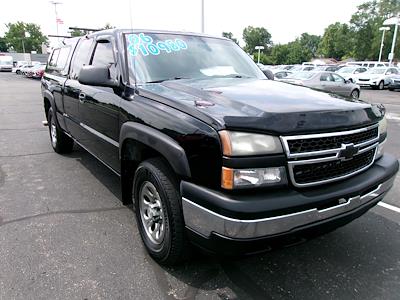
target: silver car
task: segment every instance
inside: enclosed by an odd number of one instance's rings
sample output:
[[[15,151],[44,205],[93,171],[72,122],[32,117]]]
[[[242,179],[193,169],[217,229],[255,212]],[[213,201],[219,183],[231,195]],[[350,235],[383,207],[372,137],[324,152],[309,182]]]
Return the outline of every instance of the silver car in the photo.
[[[301,85],[320,90],[333,93],[344,96],[353,98],[354,99],[358,99],[360,95],[360,88],[358,85],[346,80],[339,75],[333,72],[316,72],[310,71],[308,72],[298,72],[291,75],[287,77],[282,79],[282,81],[299,85]]]

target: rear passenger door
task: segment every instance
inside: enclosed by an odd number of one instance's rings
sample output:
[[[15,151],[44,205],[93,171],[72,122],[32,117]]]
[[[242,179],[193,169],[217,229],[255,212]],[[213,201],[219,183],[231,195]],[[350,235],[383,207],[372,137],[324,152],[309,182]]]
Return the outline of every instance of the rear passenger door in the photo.
[[[119,109],[121,100],[120,95],[122,91],[118,88],[100,87],[95,86],[81,85],[79,108],[79,118],[84,131],[84,141],[85,145],[90,151],[113,169],[118,172],[120,171],[119,156]],[[93,54],[89,65],[98,66],[106,66],[109,70],[110,79],[118,79],[119,78],[113,41],[102,36],[101,40],[96,41]]]
[[[68,130],[74,138],[78,140],[78,142],[83,143],[83,139],[84,137],[82,127],[80,126],[79,105],[79,98],[81,94],[81,85],[78,81],[79,73],[83,65],[89,64],[94,44],[92,39],[82,38],[79,42],[72,58],[70,70],[68,78],[64,85],[64,94],[63,98],[65,113],[65,119],[66,125]]]

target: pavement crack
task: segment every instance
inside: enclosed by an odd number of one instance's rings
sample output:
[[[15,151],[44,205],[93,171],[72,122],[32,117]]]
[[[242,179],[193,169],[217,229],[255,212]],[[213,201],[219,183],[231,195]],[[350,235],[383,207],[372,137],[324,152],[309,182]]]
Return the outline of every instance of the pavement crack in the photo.
[[[34,153],[26,154],[10,155],[0,155],[0,158],[7,158],[22,157],[26,157],[40,155],[55,153],[52,151],[47,151],[49,152],[44,152]]]
[[[33,215],[5,221],[0,218],[0,227],[8,224],[21,222],[24,221],[39,218],[46,217],[54,215],[71,214],[81,214],[94,213],[119,210],[128,209],[130,209],[124,206],[119,206],[121,207],[101,208],[96,209],[78,210],[63,210],[44,213]]]

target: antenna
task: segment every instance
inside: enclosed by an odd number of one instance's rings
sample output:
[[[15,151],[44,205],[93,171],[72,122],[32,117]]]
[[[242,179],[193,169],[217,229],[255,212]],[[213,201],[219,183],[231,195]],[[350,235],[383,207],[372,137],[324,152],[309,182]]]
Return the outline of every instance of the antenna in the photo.
[[[129,2],[129,9],[130,23],[130,27],[132,33],[133,31],[133,27],[132,10],[132,0],[128,0]],[[137,83],[135,70],[136,60],[136,56],[133,56],[133,64],[132,69],[135,79],[134,77],[135,85],[135,92],[137,89]]]

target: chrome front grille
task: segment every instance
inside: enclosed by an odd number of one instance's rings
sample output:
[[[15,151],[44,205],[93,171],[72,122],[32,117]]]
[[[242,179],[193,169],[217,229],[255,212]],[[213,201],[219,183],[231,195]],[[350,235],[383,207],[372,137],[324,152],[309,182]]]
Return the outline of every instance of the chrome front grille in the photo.
[[[305,135],[293,136],[282,136],[281,139],[288,161],[289,175],[294,186],[299,187],[303,187],[317,185],[343,179],[365,170],[373,164],[378,144],[379,137],[378,124],[360,129],[346,131],[329,133]]]

